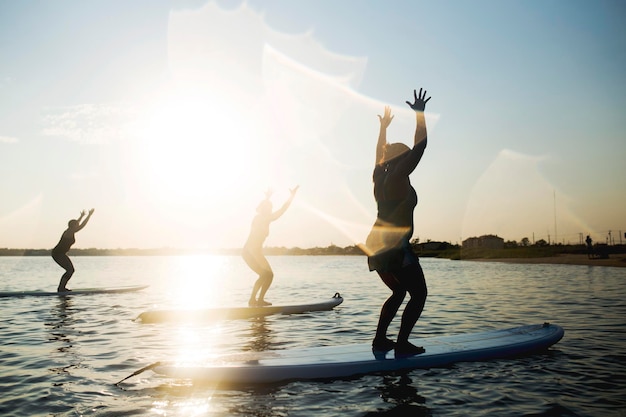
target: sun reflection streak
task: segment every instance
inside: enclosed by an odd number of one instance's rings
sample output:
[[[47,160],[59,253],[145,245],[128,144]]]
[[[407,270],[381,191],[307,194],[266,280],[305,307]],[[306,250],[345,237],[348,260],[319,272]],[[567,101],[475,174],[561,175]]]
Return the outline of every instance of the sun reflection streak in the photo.
[[[208,308],[219,306],[222,295],[223,287],[222,289],[220,279],[224,274],[224,270],[227,264],[226,260],[222,256],[202,255],[177,256],[172,265],[175,284],[172,289],[171,294],[173,304],[187,309]]]
[[[188,399],[181,401],[157,401],[153,402],[153,407],[151,411],[159,415],[165,416],[169,415],[168,410],[173,409],[171,408],[178,410],[179,415],[190,416],[208,415],[218,410],[211,404],[213,396],[209,396],[208,398],[202,398]]]
[[[202,309],[222,307],[231,300],[227,295],[234,280],[225,278],[231,276],[228,270],[230,263],[226,257],[214,255],[186,255],[175,257],[172,261],[170,272],[174,278],[175,283],[170,294],[173,305],[180,309]],[[219,343],[225,336],[224,322],[217,322],[202,328],[182,322],[172,329],[175,348],[172,361],[179,364],[197,364],[202,363],[217,355]]]
[[[221,340],[223,333],[223,326],[218,324],[211,327],[208,332],[198,332],[196,328],[192,326],[181,326],[176,329],[175,334],[175,340],[177,344],[177,351],[172,360],[179,365],[186,364],[192,364],[197,365],[205,362],[218,354],[217,343],[213,343],[214,341]]]

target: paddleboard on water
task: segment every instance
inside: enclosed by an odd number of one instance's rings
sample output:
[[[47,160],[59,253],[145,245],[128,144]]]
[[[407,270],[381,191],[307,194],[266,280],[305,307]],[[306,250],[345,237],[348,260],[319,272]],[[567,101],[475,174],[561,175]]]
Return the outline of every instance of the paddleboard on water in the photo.
[[[156,323],[172,321],[185,322],[198,322],[228,319],[242,319],[258,317],[262,317],[275,314],[294,314],[315,311],[331,310],[343,302],[343,297],[337,292],[333,297],[323,301],[304,304],[283,305],[256,307],[233,307],[202,309],[157,310],[147,311],[140,314],[137,319],[144,323]]]
[[[118,293],[123,293],[137,291],[147,288],[149,285],[138,285],[134,286],[107,287],[95,288],[78,288],[65,292],[52,292],[39,290],[25,291],[6,291],[0,292],[0,297],[15,297],[38,296],[63,296],[86,295]]]
[[[410,340],[415,344],[424,346],[426,353],[404,358],[395,358],[393,350],[386,353],[372,352],[370,344],[356,344],[340,346],[321,347],[259,352],[250,352],[213,358],[211,363],[201,366],[192,366],[168,363],[156,363],[137,372],[150,369],[159,374],[179,378],[222,384],[255,384],[294,380],[341,378],[364,374],[386,372],[400,370],[439,367],[458,362],[471,361],[480,361],[499,358],[514,357],[544,350],[556,343],[564,336],[564,330],[558,325],[545,323],[537,325],[529,325],[501,330],[495,330],[464,334],[432,337]]]

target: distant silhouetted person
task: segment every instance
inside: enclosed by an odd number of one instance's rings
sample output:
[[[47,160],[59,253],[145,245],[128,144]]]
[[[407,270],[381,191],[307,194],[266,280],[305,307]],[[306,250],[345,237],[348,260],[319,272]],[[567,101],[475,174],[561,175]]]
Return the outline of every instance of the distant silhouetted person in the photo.
[[[593,242],[589,235],[587,235],[586,240],[585,239],[587,250],[588,258],[590,258],[590,259],[594,257],[594,254],[592,242]]]
[[[71,261],[67,254],[71,247],[75,242],[75,233],[81,230],[86,225],[95,209],[91,209],[85,218],[86,213],[83,209],[79,218],[70,220],[68,223],[68,227],[63,233],[57,245],[52,250],[51,254],[56,263],[60,265],[65,271],[61,278],[57,291],[62,292],[71,291],[65,287],[75,271]]]
[[[416,113],[416,127],[412,149],[402,143],[387,143],[386,130],[393,118],[390,107],[386,105],[383,116],[379,115],[380,129],[376,150],[376,161],[373,173],[374,195],[377,205],[377,219],[367,238],[365,250],[368,256],[368,263],[370,271],[376,270],[383,282],[392,291],[392,295],[386,300],[382,307],[376,332],[372,345],[374,351],[388,351],[395,348],[395,355],[412,355],[423,353],[424,349],[409,342],[409,336],[423,310],[427,295],[427,288],[424,275],[417,256],[413,252],[410,242],[414,229],[413,216],[414,209],[417,204],[417,195],[409,180],[409,176],[420,162],[427,144],[427,132],[424,114],[425,106],[430,99],[421,88],[419,94],[414,90],[414,103],[406,102]],[[408,292],[411,295],[402,315],[400,329],[395,342],[387,337],[387,330]]]
[[[276,220],[283,215],[291,203],[299,187],[299,185],[290,190],[291,195],[279,210],[272,212],[272,204],[270,198],[272,193],[270,189],[266,193],[266,198],[261,202],[257,208],[257,214],[252,221],[250,233],[244,246],[242,255],[244,260],[251,269],[259,276],[254,284],[249,301],[249,306],[267,306],[272,304],[263,299],[272,282],[274,274],[270,265],[263,253],[263,244],[269,233],[269,229],[270,223]]]

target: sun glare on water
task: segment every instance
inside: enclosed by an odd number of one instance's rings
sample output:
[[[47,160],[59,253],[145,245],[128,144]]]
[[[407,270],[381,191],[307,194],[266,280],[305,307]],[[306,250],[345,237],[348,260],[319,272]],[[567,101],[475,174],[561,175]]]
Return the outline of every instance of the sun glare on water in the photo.
[[[191,309],[199,309],[219,307],[223,299],[224,286],[223,282],[224,272],[226,262],[223,257],[219,256],[205,255],[172,256],[171,276],[175,278],[172,283],[173,284],[169,294],[171,298],[171,303],[178,308]]]
[[[192,310],[202,310],[223,306],[225,287],[223,280],[227,263],[222,256],[200,255],[173,257],[170,274],[176,278],[169,294],[171,302],[175,309]],[[175,337],[177,348],[173,361],[177,363],[196,364],[215,354],[216,341],[222,338],[222,324],[218,322],[211,322],[203,323],[203,330],[199,332],[196,326],[183,322],[175,324],[173,330]]]

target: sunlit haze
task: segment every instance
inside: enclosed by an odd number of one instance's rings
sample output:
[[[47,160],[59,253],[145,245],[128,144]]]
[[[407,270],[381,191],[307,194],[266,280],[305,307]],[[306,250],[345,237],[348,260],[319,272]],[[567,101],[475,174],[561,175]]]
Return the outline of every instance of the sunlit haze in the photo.
[[[376,216],[371,177],[379,123],[378,116],[388,104],[394,116],[387,139],[412,144],[416,119],[405,101],[413,99],[413,89],[424,87],[432,97],[427,106],[428,148],[411,179],[420,199],[415,211],[415,238],[459,243],[469,237],[493,233],[507,240],[536,239],[579,244],[587,233],[600,243],[610,235],[619,243],[626,232],[626,81],[626,7],[620,1],[399,1],[395,2],[331,1],[28,1],[0,1],[0,248],[52,248],[71,219],[85,209],[96,208],[88,226],[77,235],[75,248],[240,248],[246,239],[255,210],[270,187],[275,210],[282,205],[295,185],[301,186],[290,208],[272,227],[265,245],[290,247],[347,246],[363,242]]]

